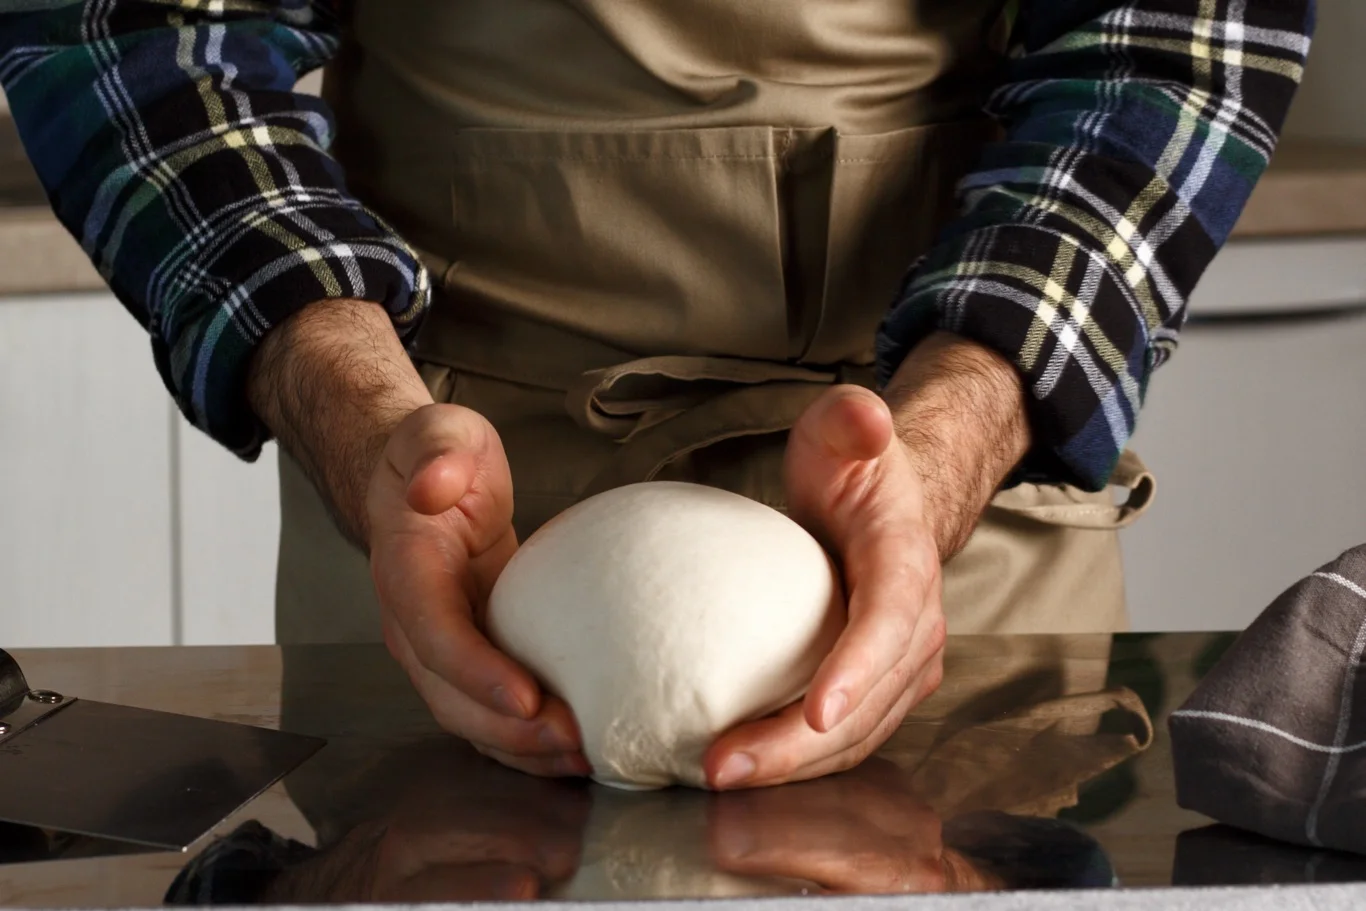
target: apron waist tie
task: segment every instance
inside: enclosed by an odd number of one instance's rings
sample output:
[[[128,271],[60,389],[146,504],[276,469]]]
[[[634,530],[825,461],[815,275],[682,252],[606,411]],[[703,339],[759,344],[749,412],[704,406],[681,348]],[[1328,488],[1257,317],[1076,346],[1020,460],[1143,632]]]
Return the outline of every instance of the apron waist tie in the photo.
[[[587,371],[570,385],[565,401],[572,418],[583,427],[616,439],[623,446],[582,492],[583,498],[626,484],[649,481],[678,459],[727,439],[788,431],[802,413],[826,388],[838,383],[853,383],[873,388],[873,367],[843,364],[827,371],[767,361],[707,356],[658,356],[639,359],[608,368]]]
[[[787,431],[826,388],[847,382],[874,388],[872,366],[846,364],[825,370],[759,360],[703,356],[661,356],[644,358],[582,373],[566,391],[566,407],[577,424],[622,443],[610,462],[589,482],[580,499],[623,485],[651,480],[676,460],[725,440]],[[1060,486],[1021,485],[998,494],[991,507],[1046,525],[1102,530],[1123,528],[1147,510],[1155,491],[1155,479],[1133,452],[1124,452],[1110,482],[1129,491],[1125,502],[1112,505],[1078,497],[1079,492]]]

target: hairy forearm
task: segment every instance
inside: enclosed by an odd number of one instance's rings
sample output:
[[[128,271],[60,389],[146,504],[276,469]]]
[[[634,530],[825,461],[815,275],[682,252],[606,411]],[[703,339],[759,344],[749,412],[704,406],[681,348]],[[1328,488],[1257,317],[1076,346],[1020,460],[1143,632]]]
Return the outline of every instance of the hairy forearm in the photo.
[[[941,558],[945,562],[964,546],[996,490],[1030,447],[1030,437],[1022,380],[1011,364],[996,353],[964,338],[941,332],[929,337],[912,351],[883,392],[892,412],[898,436],[923,480],[927,523],[936,536]]]
[[[323,301],[307,307],[270,332],[254,356],[248,380],[249,403],[282,445],[301,465],[325,499],[340,529],[356,545],[367,550],[369,533],[365,502],[370,479],[391,431],[411,412],[434,401],[402,346],[385,311],[376,304],[358,301]]]

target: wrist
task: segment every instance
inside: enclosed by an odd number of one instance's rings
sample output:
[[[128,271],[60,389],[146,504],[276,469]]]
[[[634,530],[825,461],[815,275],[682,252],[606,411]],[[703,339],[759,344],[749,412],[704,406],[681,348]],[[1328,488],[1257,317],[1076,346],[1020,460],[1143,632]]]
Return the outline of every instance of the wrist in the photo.
[[[257,350],[249,370],[247,389],[249,402],[283,448],[298,461],[323,496],[340,529],[354,543],[367,550],[369,533],[366,500],[368,485],[392,432],[410,413],[434,401],[399,340],[385,311],[377,303],[349,300],[326,300],[309,305],[270,331]]]
[[[893,415],[898,439],[923,484],[924,518],[937,543],[942,560],[946,561],[964,546],[981,515],[1004,480],[1024,456],[1031,442],[1023,382],[1015,367],[997,353],[969,340],[941,332],[930,336],[915,349],[896,372],[884,393]]]

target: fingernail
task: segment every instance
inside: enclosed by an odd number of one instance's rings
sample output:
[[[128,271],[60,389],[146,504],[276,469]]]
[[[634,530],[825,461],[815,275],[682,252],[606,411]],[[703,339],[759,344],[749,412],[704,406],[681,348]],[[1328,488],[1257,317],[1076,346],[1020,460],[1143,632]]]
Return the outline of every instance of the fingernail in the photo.
[[[715,786],[719,788],[730,787],[742,782],[751,776],[756,771],[756,765],[752,757],[744,753],[737,753],[732,755],[723,762],[715,778]]]
[[[834,729],[844,718],[848,703],[848,696],[842,691],[835,691],[826,698],[822,707],[821,717],[824,730],[828,732]]]
[[[572,734],[553,724],[546,724],[540,729],[539,740],[542,746],[551,751],[564,752],[577,750],[578,745]]]
[[[497,686],[491,691],[492,699],[500,712],[511,717],[522,719],[526,718],[526,710],[519,700],[503,686]]]

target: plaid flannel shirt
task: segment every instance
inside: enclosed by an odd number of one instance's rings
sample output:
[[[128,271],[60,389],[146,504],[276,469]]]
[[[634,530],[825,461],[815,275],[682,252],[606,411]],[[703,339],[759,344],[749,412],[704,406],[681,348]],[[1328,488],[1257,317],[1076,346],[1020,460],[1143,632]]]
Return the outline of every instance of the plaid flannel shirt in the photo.
[[[925,334],[941,328],[983,343],[1015,362],[1027,384],[1035,446],[1019,477],[1101,488],[1132,433],[1152,373],[1174,350],[1194,285],[1227,237],[1271,155],[1303,68],[1313,26],[1314,0],[1018,0],[1012,52],[987,109],[1006,129],[960,186],[962,210],[931,251],[913,266],[878,335],[878,367],[884,381]],[[402,338],[410,338],[429,302],[429,280],[413,252],[378,216],[348,193],[340,169],[327,154],[333,123],[320,100],[291,92],[299,76],[324,64],[339,44],[337,19],[323,0],[0,0],[0,75],[18,128],[60,221],[78,238],[119,299],[147,327],[163,379],[191,421],[245,458],[254,458],[268,434],[245,401],[245,378],[252,351],[269,329],[310,302],[345,296],[384,304]]]

